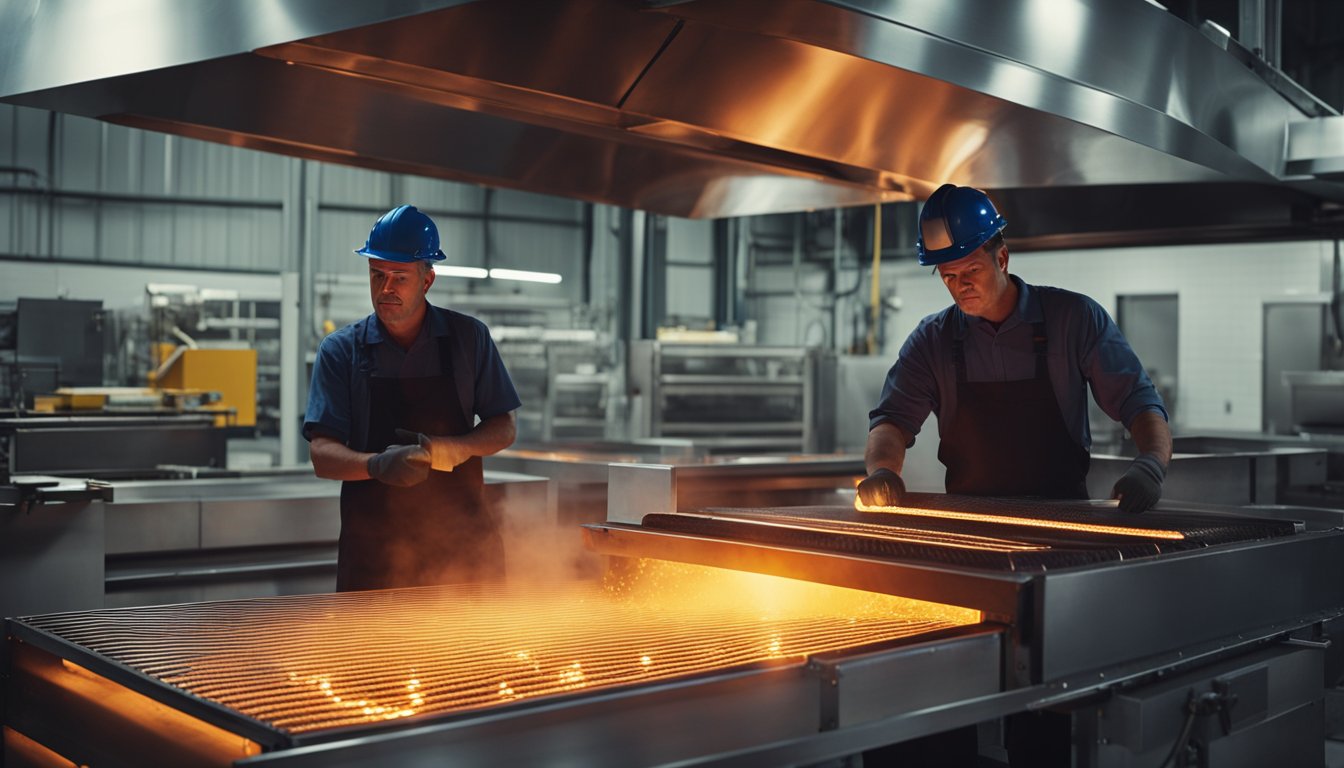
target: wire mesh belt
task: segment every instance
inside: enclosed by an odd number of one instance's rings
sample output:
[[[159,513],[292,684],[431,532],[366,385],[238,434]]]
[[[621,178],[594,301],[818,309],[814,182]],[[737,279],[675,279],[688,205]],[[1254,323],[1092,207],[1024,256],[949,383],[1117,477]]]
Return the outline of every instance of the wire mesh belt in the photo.
[[[980,621],[977,611],[798,581],[677,564],[642,561],[623,578],[637,588],[616,581],[548,587],[453,586],[137,608],[32,617],[22,621],[94,652],[95,657],[119,664],[291,734],[505,705],[526,699],[653,681],[894,640]]]
[[[764,509],[707,509],[691,512],[646,515],[642,520],[644,527],[772,545],[796,547],[865,556],[929,562],[1002,571],[1038,571],[1135,558],[1220,544],[1293,534],[1293,522],[1198,514],[1161,513],[1137,516],[1087,504],[910,493],[905,506],[867,512],[841,506]]]

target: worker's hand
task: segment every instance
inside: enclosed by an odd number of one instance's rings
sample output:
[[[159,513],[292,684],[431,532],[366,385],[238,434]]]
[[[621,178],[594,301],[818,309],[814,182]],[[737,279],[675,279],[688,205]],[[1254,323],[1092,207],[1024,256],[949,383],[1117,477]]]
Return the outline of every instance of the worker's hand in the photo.
[[[1115,484],[1110,497],[1119,499],[1119,508],[1122,512],[1141,513],[1151,508],[1160,498],[1166,471],[1161,461],[1152,453],[1143,453],[1136,457]]]
[[[440,471],[451,471],[457,466],[471,458],[473,454],[457,438],[444,436],[432,436],[403,429],[395,429],[397,439],[421,446],[428,453],[432,469]]]
[[[389,485],[407,487],[416,485],[427,479],[430,469],[429,453],[419,445],[394,445],[369,458],[366,465],[370,477]]]
[[[857,488],[858,497],[863,504],[869,506],[899,506],[906,492],[904,482],[898,474],[886,468],[879,468],[860,482]]]

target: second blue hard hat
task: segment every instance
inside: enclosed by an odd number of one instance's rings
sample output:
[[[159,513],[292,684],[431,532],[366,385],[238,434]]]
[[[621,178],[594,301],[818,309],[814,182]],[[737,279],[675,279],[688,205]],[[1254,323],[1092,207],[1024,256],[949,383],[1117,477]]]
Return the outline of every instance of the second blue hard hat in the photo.
[[[437,228],[429,216],[410,205],[401,205],[387,212],[376,221],[363,248],[357,249],[355,253],[380,260],[407,263],[419,260],[434,261],[444,260],[445,256],[441,250]]]
[[[1006,222],[984,192],[975,188],[944,184],[933,193],[924,204],[919,217],[920,233],[917,240],[918,261],[921,265],[930,266],[957,260],[972,253],[1005,228]]]

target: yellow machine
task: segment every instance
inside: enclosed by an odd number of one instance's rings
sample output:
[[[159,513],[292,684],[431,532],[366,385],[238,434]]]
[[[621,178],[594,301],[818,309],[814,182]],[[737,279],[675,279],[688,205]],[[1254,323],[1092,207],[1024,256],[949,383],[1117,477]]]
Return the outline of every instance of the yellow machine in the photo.
[[[257,354],[254,349],[196,349],[180,346],[171,351],[150,378],[150,385],[159,390],[202,390],[216,392],[221,397],[215,402],[202,406],[202,410],[216,410],[222,412],[216,420],[216,426],[256,426]]]

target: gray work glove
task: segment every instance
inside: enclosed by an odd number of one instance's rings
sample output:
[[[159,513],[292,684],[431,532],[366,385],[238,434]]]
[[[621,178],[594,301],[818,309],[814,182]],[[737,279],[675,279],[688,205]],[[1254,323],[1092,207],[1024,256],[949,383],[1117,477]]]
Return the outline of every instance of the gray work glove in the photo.
[[[1115,484],[1110,498],[1118,498],[1120,511],[1130,513],[1139,513],[1149,510],[1160,499],[1166,471],[1161,461],[1152,453],[1143,453],[1136,457]]]
[[[886,468],[878,468],[858,484],[857,491],[858,497],[866,506],[899,506],[906,492],[905,484],[898,474]]]
[[[367,469],[371,478],[389,485],[404,487],[414,486],[427,479],[430,469],[429,453],[419,445],[392,445],[383,451],[370,457],[367,462]]]
[[[394,431],[398,440],[417,445],[426,450],[432,469],[440,471],[451,471],[474,456],[468,447],[457,438],[444,436],[432,436],[409,430],[399,428]]]

